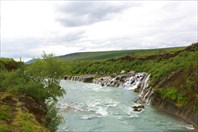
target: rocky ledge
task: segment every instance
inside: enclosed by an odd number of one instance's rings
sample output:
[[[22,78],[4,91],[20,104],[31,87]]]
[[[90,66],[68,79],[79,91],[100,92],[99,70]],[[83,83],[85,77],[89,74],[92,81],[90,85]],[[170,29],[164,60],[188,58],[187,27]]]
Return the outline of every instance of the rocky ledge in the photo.
[[[92,83],[94,78],[96,77],[96,74],[91,74],[87,75],[75,76],[73,76],[65,75],[64,78],[64,80],[69,80],[83,82],[88,83]]]

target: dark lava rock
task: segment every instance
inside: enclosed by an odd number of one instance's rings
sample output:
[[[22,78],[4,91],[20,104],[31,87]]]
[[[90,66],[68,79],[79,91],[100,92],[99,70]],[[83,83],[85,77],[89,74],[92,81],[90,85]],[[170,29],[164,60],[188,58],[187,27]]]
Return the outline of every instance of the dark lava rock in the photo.
[[[133,111],[135,111],[139,112],[143,109],[135,108],[134,108]]]
[[[120,78],[121,77],[116,77],[116,80],[119,80]]]
[[[141,108],[144,108],[146,106],[143,105],[141,105],[137,107]]]
[[[136,79],[132,80],[130,84],[132,84],[136,81],[134,80]]]

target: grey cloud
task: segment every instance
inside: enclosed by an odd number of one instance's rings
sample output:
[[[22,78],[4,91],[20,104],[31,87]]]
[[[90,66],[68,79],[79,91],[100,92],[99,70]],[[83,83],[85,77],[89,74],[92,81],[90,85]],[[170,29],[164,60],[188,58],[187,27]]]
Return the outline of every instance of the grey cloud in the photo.
[[[76,45],[76,43],[80,43],[78,42],[83,41],[81,40],[87,37],[84,35],[85,31],[80,30],[75,32],[70,32],[66,34],[55,36],[51,38],[49,38],[42,44],[44,45],[48,45],[46,46],[53,45],[57,45],[55,44],[62,45],[69,47],[72,47]]]
[[[25,38],[23,39],[14,39],[10,40],[6,39],[2,39],[1,44],[1,53],[2,57],[18,58],[22,57],[29,58],[36,56],[39,56],[40,54],[40,53],[31,51],[31,49],[37,47],[41,46],[42,40],[34,38]]]
[[[84,36],[85,31],[78,31],[80,32],[75,32],[62,36],[60,36],[59,40],[66,43],[70,43],[78,41],[86,36]]]
[[[107,2],[71,2],[57,7],[59,12],[60,12],[62,17],[57,18],[57,22],[58,21],[63,25],[67,27],[72,27],[91,24],[111,18],[111,15],[114,14],[119,13],[123,11],[129,7],[134,6],[138,6],[141,4],[133,3],[120,3],[114,4]]]

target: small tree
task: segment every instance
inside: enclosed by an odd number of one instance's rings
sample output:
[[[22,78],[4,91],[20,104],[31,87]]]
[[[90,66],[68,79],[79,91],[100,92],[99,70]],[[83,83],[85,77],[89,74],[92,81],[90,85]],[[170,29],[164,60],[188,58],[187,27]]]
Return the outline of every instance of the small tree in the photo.
[[[39,83],[44,85],[40,87],[38,87],[38,89],[42,89],[46,92],[43,94],[45,97],[45,99],[48,99],[49,97],[53,98],[54,101],[56,101],[56,97],[58,96],[62,96],[64,92],[64,91],[59,85],[59,80],[62,75],[63,71],[62,62],[55,58],[53,54],[48,54],[48,55],[44,52],[42,56],[42,59],[35,59],[35,62],[29,66],[27,68],[27,74],[32,81]],[[40,94],[39,92],[38,94]]]

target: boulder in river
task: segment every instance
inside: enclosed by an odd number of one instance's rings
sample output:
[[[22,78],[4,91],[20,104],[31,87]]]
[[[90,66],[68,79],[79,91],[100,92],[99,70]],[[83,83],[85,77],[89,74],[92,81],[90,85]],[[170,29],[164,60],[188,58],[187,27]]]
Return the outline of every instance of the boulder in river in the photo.
[[[135,106],[131,107],[133,108],[133,111],[135,111],[139,112],[143,110],[144,109],[144,105],[137,105],[139,106]]]

